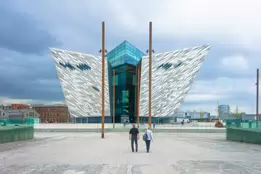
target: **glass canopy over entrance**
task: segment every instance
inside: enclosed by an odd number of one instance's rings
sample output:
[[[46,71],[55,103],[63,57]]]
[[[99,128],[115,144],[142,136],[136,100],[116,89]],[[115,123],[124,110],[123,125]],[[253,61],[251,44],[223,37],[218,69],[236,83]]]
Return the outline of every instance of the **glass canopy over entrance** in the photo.
[[[138,82],[137,73],[140,68],[140,64],[142,57],[146,55],[138,49],[127,41],[124,41],[118,46],[106,55],[108,62],[109,84],[110,103],[110,107],[111,115],[113,116],[115,110],[115,123],[129,122],[134,123],[137,121],[137,100]]]

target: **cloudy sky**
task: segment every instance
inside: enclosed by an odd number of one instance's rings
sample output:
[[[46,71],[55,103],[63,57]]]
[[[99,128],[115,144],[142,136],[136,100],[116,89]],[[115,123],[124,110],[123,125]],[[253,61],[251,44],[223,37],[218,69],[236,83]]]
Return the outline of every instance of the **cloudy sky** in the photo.
[[[159,1],[145,0],[141,1],[137,0],[112,0],[108,1],[96,0],[65,0],[61,1],[55,0],[9,0],[0,2],[0,103],[20,102],[25,103],[43,103],[47,104],[64,102],[63,94],[57,76],[55,66],[48,48],[53,47],[93,54],[99,54],[98,51],[101,47],[101,22],[106,21],[106,45],[108,52],[124,40],[128,40],[143,51],[148,49],[148,22],[153,21],[153,48],[157,53],[206,44],[211,44],[212,48],[187,97],[182,109],[203,110],[216,114],[217,101],[221,104],[229,104],[233,108],[238,105],[240,111],[255,113],[255,81],[256,69],[260,67],[261,54],[261,25],[260,21],[261,11],[261,0],[253,0],[163,0]]]

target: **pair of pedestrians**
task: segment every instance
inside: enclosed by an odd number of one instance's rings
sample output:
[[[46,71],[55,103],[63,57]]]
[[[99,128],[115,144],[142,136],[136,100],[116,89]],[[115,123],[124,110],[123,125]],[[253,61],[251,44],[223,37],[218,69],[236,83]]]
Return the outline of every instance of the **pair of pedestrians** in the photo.
[[[131,141],[131,148],[133,153],[134,151],[134,143],[135,145],[135,149],[137,153],[138,151],[138,141],[140,137],[138,127],[137,129],[134,123],[133,126],[130,130],[129,133],[129,138]],[[145,141],[146,145],[146,149],[147,153],[149,153],[151,141],[153,141],[153,134],[150,128],[148,128],[145,132],[143,136],[143,140]]]

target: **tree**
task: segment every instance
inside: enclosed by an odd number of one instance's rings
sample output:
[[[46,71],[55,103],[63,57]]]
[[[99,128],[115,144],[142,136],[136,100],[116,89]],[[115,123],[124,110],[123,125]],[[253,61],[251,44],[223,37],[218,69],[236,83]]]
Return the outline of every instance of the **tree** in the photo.
[[[221,111],[219,106],[218,104],[217,109],[218,118],[220,121],[221,115]]]
[[[235,112],[236,114],[239,113],[238,106],[236,106]]]
[[[244,112],[239,112],[239,109],[237,105],[234,113],[231,113],[234,117],[238,119],[242,119],[243,113]]]
[[[202,119],[204,116],[204,112],[202,111],[200,111],[200,118]]]

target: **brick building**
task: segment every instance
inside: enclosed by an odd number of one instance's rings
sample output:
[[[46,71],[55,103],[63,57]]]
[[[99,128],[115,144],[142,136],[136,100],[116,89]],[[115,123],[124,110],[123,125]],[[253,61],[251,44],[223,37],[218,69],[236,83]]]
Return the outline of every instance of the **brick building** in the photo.
[[[30,106],[25,104],[12,104],[11,106],[13,110],[17,110],[26,109],[30,109]]]
[[[69,114],[68,107],[64,105],[60,105],[48,106],[42,105],[44,106],[36,106],[32,107],[40,114],[40,119],[41,123],[56,123],[71,122],[71,120]]]

